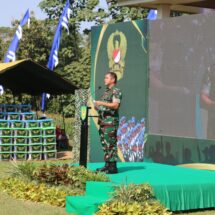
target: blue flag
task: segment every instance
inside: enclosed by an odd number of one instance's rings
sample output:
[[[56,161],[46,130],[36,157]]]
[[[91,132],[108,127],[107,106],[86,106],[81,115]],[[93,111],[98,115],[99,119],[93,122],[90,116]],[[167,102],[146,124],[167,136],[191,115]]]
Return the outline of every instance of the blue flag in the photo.
[[[30,19],[30,14],[29,10],[27,10],[21,22],[20,23],[20,24],[17,29],[12,41],[6,54],[4,61],[4,63],[12,61],[15,61],[16,59],[16,51],[18,47],[19,43],[20,39],[21,41],[22,35],[22,27],[27,23],[29,23]]]
[[[149,20],[156,20],[157,18],[157,10],[152,10],[154,9],[150,10],[148,15],[147,18]]]
[[[57,28],[52,46],[51,52],[49,58],[48,65],[47,67],[51,70],[53,71],[56,66],[57,66],[59,61],[58,58],[58,52],[60,44],[60,42],[62,31],[62,27],[66,28],[66,29],[69,35],[69,27],[70,9],[70,5],[69,0],[67,0],[67,2],[64,8],[62,15],[61,15],[59,23]],[[46,93],[43,93],[42,95],[42,99],[41,110],[44,112],[45,109]]]

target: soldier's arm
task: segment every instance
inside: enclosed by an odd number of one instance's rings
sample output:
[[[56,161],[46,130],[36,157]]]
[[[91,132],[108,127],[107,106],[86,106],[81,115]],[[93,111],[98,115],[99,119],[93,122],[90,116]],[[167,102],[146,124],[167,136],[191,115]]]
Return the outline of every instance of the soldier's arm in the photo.
[[[109,103],[101,101],[97,101],[95,102],[97,106],[103,106],[107,107],[111,109],[118,109],[120,105],[120,103],[116,102]]]
[[[214,109],[215,107],[215,101],[211,99],[209,95],[210,95],[211,87],[210,71],[208,71],[205,75],[205,77],[204,77],[202,85],[200,94],[201,102],[201,107],[207,109],[207,110]]]
[[[206,92],[201,92],[201,106],[206,109],[214,109],[215,105],[215,101],[210,99],[208,95],[209,94],[204,93]]]
[[[121,91],[119,89],[115,89],[113,92],[112,102],[108,102],[110,103],[101,101],[96,101],[96,104],[100,106],[103,106],[108,107],[108,108],[117,110],[119,108],[122,96]]]

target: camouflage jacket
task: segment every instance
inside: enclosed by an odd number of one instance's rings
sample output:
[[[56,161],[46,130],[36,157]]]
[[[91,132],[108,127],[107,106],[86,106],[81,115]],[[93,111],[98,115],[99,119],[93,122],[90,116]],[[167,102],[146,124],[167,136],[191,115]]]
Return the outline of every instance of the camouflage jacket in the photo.
[[[119,110],[112,109],[104,106],[100,106],[98,111],[99,115],[99,125],[118,125],[119,121]],[[121,103],[122,95],[120,89],[119,89],[114,86],[114,87],[110,88],[112,89],[107,88],[102,96],[100,100],[104,102],[110,103],[114,102]]]

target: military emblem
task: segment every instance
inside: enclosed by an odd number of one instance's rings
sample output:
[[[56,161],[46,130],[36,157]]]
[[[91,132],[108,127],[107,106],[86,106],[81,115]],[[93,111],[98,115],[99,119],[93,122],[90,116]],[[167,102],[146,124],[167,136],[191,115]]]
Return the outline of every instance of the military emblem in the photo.
[[[81,120],[84,121],[86,119],[87,115],[87,106],[81,106]]]
[[[107,49],[109,61],[109,69],[116,73],[118,80],[119,80],[124,77],[123,76],[124,71],[125,67],[125,58],[127,50],[127,40],[123,32],[117,31],[113,33],[109,37],[107,45]]]

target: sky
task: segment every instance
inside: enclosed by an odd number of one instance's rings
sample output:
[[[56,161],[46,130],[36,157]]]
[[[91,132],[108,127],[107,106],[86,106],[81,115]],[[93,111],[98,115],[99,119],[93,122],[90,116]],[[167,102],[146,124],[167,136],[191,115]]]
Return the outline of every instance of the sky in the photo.
[[[15,19],[21,19],[29,7],[30,11],[34,11],[37,19],[44,19],[46,16],[46,14],[42,12],[38,6],[41,0],[0,0],[1,5],[0,10],[0,27],[9,27],[11,26],[11,22]],[[106,0],[100,0],[100,7],[105,8],[107,7]],[[93,24],[88,23],[84,23],[82,27],[89,27]]]

